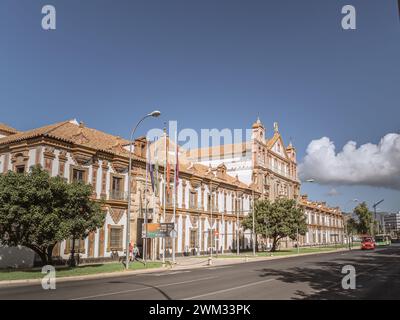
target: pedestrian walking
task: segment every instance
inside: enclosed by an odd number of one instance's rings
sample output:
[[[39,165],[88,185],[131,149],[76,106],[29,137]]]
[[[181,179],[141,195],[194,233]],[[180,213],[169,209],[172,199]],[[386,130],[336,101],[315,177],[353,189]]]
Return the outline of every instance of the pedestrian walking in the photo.
[[[139,249],[135,243],[134,245],[132,253],[133,251],[133,261],[137,260],[138,261],[139,261],[138,258],[140,256],[140,252]]]
[[[133,253],[134,245],[133,247],[132,242],[130,242],[129,245],[129,261],[132,261],[133,259]]]

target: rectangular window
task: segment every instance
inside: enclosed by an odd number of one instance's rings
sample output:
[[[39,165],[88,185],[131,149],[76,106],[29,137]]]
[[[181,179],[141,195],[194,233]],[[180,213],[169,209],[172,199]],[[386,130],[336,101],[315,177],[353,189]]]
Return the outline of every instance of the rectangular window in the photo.
[[[122,189],[122,181],[123,179],[119,177],[115,177],[114,175],[112,182],[112,191],[121,191]]]
[[[166,190],[166,205],[170,205],[169,206],[173,205],[173,185],[171,185],[169,189],[169,193],[167,189]]]
[[[190,192],[189,195],[189,207],[192,208],[197,208],[197,193],[195,192]]]
[[[25,171],[25,166],[23,165],[19,166],[16,166],[16,173],[24,173]]]
[[[123,182],[123,178],[121,177],[116,176],[112,176],[111,189],[111,198],[117,200],[124,200],[124,195],[123,188],[124,190]]]
[[[85,170],[77,169],[74,168],[72,174],[72,181],[75,182],[85,182]]]
[[[85,240],[83,239],[74,239],[76,240],[71,239],[67,239],[66,241],[65,254],[70,254],[73,247],[75,251],[75,254],[80,253],[84,254],[85,252]]]
[[[196,229],[192,229],[190,232],[190,246],[191,248],[195,248],[197,244],[197,231]]]
[[[119,227],[110,227],[109,240],[109,246],[110,250],[116,250],[121,251],[123,246],[122,247],[123,237],[123,228],[118,226]]]

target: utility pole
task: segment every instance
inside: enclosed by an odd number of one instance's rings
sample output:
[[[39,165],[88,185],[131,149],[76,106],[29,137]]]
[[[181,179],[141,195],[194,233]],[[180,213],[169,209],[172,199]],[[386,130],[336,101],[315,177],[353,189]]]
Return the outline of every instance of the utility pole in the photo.
[[[268,231],[268,221],[266,217],[264,218],[264,222],[266,226],[266,231],[265,233],[266,239],[265,243],[266,249],[267,252],[267,247]]]
[[[177,184],[176,182],[177,178],[177,165],[178,156],[176,153],[175,157],[176,160],[174,172],[174,179],[173,198],[173,213],[174,231],[176,227],[176,208]],[[172,245],[172,260],[174,265],[176,262],[176,239],[174,238],[178,237],[178,236],[177,232],[175,232]],[[178,153],[178,149],[177,144],[178,146],[178,141],[177,130],[175,133],[176,152],[177,154]]]
[[[236,208],[235,208],[237,213],[237,217],[236,226],[237,224],[236,231],[236,237],[237,255],[241,254],[240,253],[240,247],[239,230],[239,218],[238,201],[238,195],[236,192]]]
[[[221,228],[221,243],[222,241],[221,249],[221,255],[225,254],[224,253],[225,237],[225,227],[224,216],[224,212],[226,207],[225,200],[226,202],[226,197],[224,197],[224,193],[223,192],[224,206],[224,207],[222,211],[222,224],[220,230]]]
[[[252,209],[253,227],[253,231],[252,229],[253,235],[253,256],[257,255],[256,254],[256,242],[255,225],[255,216],[254,199],[254,189],[252,192]]]
[[[164,136],[165,142],[164,140],[165,156],[164,166],[163,181],[163,223],[166,223],[166,176],[167,156],[167,151],[168,153],[167,146],[167,141],[166,128],[164,128]],[[163,266],[165,265],[166,245],[166,238],[164,237],[163,236],[162,241],[163,256],[162,260]]]
[[[213,221],[213,195],[212,186],[212,182],[211,180],[210,187],[210,212],[211,234],[208,235],[211,237],[211,249],[210,254],[211,260],[213,257],[213,248],[214,244]]]
[[[376,223],[377,219],[376,221],[377,217],[377,206],[383,202],[384,202],[384,199],[383,199],[379,201],[374,204],[373,203],[374,213],[374,220]],[[371,230],[373,231],[373,234],[375,234],[375,230]]]

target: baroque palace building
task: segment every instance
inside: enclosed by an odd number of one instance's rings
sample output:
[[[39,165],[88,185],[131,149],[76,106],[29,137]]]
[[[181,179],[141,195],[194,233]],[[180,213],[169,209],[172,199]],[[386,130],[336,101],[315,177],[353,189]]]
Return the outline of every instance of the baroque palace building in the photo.
[[[240,221],[251,212],[253,201],[260,198],[266,198],[272,201],[280,197],[295,199],[304,207],[308,218],[309,232],[301,240],[302,245],[343,241],[343,219],[339,209],[331,209],[321,204],[317,204],[300,197],[300,182],[297,176],[296,152],[291,143],[286,147],[275,123],[273,136],[268,139],[263,125],[259,119],[253,124],[251,141],[235,145],[225,145],[188,151],[176,146],[166,135],[149,146],[153,160],[157,158],[159,169],[155,182],[159,187],[153,191],[150,183],[146,182],[147,140],[143,137],[135,140],[132,167],[130,241],[143,249],[142,228],[145,212],[149,223],[156,222],[176,222],[177,237],[166,239],[166,256],[170,255],[174,240],[177,255],[190,254],[205,254],[212,250],[222,252],[234,250],[239,246],[241,250],[253,247],[251,230],[243,230]],[[22,132],[0,123],[0,174],[11,170],[22,173],[28,171],[31,166],[40,165],[53,176],[62,176],[69,182],[77,180],[93,185],[93,199],[103,200],[103,209],[107,213],[104,225],[85,239],[75,240],[81,258],[87,262],[117,258],[124,255],[127,220],[127,207],[129,141],[85,126],[74,119]],[[176,220],[173,221],[172,191],[164,199],[164,166],[166,154],[171,164],[179,151],[179,181],[176,192]],[[68,259],[72,245],[72,239],[65,239],[54,248],[53,254],[60,259]],[[159,259],[163,248],[159,239],[148,239],[147,256],[152,259]],[[0,267],[20,265],[16,256],[0,260]],[[290,247],[293,243],[287,240],[282,241],[284,247]],[[170,182],[172,189],[174,165],[172,166]]]

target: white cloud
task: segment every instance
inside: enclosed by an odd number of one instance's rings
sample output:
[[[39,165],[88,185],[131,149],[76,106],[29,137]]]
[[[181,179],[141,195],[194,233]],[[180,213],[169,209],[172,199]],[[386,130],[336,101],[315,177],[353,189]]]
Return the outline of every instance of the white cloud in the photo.
[[[400,134],[391,133],[384,136],[378,144],[367,143],[358,147],[355,141],[348,141],[341,151],[336,153],[334,143],[328,137],[324,137],[318,140],[314,140],[308,145],[305,158],[299,167],[300,178],[304,180],[312,178],[318,183],[322,184],[343,185],[361,185],[381,187],[400,190]]]
[[[334,188],[332,188],[327,194],[328,196],[332,196],[332,197],[340,195],[340,193]]]

